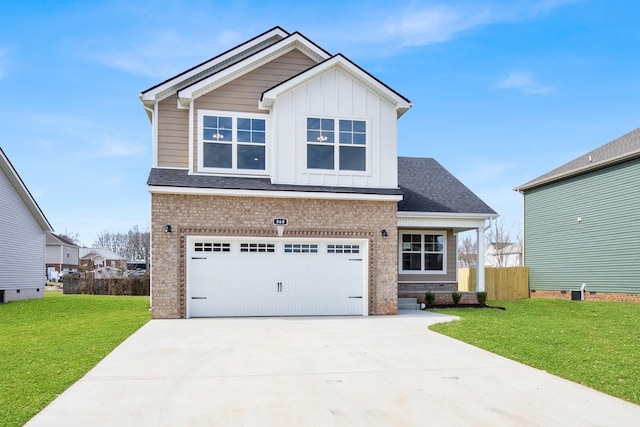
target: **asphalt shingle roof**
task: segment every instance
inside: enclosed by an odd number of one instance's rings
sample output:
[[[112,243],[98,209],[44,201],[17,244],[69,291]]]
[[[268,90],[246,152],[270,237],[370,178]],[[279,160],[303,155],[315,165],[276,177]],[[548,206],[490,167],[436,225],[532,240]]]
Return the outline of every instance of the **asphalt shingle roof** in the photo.
[[[398,157],[398,182],[404,198],[399,204],[399,211],[457,213],[475,213],[496,215],[496,212],[456,178],[433,158],[422,158]]]
[[[399,211],[458,213],[477,213],[493,215],[497,213],[432,158],[414,158],[398,157],[399,189],[340,187],[272,184],[269,178],[254,178],[201,175],[190,175],[187,170],[152,168],[147,184],[151,186],[247,190],[325,192],[361,194],[403,195],[403,199],[399,204]]]
[[[571,161],[516,188],[515,191],[525,191],[546,184],[566,178],[596,170],[632,159],[640,157],[640,127]]]
[[[147,185],[156,186],[181,187],[222,189],[245,190],[284,191],[324,192],[343,193],[371,194],[390,195],[401,195],[400,190],[396,189],[365,188],[320,186],[306,185],[272,184],[270,178],[255,178],[201,175],[189,175],[187,170],[153,168],[147,181]]]

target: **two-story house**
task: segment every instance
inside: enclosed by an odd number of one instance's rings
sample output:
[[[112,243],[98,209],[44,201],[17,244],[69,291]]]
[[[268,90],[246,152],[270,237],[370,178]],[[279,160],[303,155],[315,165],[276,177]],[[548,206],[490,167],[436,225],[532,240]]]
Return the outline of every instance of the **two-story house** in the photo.
[[[412,107],[411,102],[342,55],[332,55],[299,33],[289,33],[277,27],[138,94],[152,124],[153,162],[147,186],[151,194],[151,300],[154,319],[208,316],[338,315],[396,314],[398,296],[423,295],[426,289],[457,289],[456,233],[474,228],[482,237],[486,220],[497,214],[432,158],[397,158],[397,120]]]
[[[63,236],[52,233],[46,236],[46,255],[45,259],[46,263],[45,267],[48,271],[51,270],[58,273],[65,271],[77,271],[79,266],[79,246],[64,236]]]

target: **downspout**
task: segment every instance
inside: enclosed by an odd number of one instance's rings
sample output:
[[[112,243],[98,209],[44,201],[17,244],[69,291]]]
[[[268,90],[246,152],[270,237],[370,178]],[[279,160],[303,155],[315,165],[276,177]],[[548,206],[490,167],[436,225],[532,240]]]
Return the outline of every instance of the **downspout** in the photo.
[[[157,166],[157,141],[156,132],[155,128],[157,123],[155,114],[157,103],[158,102],[154,103],[154,108],[147,107],[143,102],[142,104],[144,109],[149,112],[151,118],[152,126],[152,167]],[[151,267],[151,257],[153,241],[153,225],[151,222],[150,229],[150,243],[148,265],[147,267],[149,276],[150,284],[150,293],[149,297],[150,311],[152,311],[153,293],[153,288],[152,283],[153,283]],[[150,202],[149,208],[150,210],[150,219],[151,215],[152,207]]]

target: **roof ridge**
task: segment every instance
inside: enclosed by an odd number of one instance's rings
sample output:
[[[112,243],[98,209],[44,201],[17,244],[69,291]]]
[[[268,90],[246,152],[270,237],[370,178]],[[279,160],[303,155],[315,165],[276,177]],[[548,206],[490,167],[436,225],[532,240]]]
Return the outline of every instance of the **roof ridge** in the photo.
[[[523,191],[573,176],[579,175],[614,165],[640,156],[640,128],[638,128],[593,149],[555,168],[550,171],[535,178],[515,188],[514,191]]]

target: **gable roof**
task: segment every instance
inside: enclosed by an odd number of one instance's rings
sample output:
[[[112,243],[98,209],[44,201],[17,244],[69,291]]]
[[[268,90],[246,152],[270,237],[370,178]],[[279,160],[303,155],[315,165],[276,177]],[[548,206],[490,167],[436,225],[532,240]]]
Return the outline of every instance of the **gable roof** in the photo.
[[[96,255],[101,257],[106,260],[125,260],[125,258],[115,253],[108,249],[104,248],[79,248],[79,255],[81,259],[92,258]]]
[[[640,158],[640,127],[571,161],[514,189],[516,191],[523,192],[544,185],[571,177],[583,174],[617,164],[638,158]]]
[[[298,32],[294,32],[286,37],[258,51],[252,53],[239,60],[213,72],[205,76],[200,80],[192,82],[178,90],[178,100],[183,107],[187,107],[192,100],[209,92],[269,62],[278,57],[295,49],[297,49],[317,62],[321,62],[330,57],[329,53],[314,43]]]
[[[391,88],[350,60],[342,54],[337,54],[322,62],[296,75],[263,92],[259,104],[260,108],[268,108],[272,106],[278,95],[313,78],[326,71],[332,68],[339,68],[347,73],[359,81],[396,106],[398,118],[412,107],[412,102]]]
[[[188,85],[242,60],[265,48],[270,46],[289,35],[289,33],[277,26],[214,57],[195,66],[156,85],[137,94],[145,106],[152,107],[155,101],[160,100],[174,93],[178,90]]]
[[[64,245],[68,246],[79,247],[80,246],[76,244],[70,240],[62,236],[52,233],[51,233],[47,235],[46,240],[46,244],[49,245]]]
[[[53,232],[53,228],[42,211],[8,158],[0,146],[0,168],[4,173],[35,219],[44,232]]]
[[[275,27],[221,54],[138,94],[149,119],[153,119],[151,109],[156,102],[177,93],[179,104],[186,109],[191,101],[280,56],[294,49],[298,49],[319,64],[263,92],[260,101],[260,108],[270,108],[278,94],[306,81],[333,67],[339,67],[396,106],[398,118],[413,105],[410,101],[341,54],[332,55],[297,31],[290,34],[279,27]]]
[[[424,212],[433,212],[459,214],[484,214],[495,217],[497,213],[435,160],[431,158],[398,157],[398,183],[403,195],[403,199],[398,206],[399,211]]]

